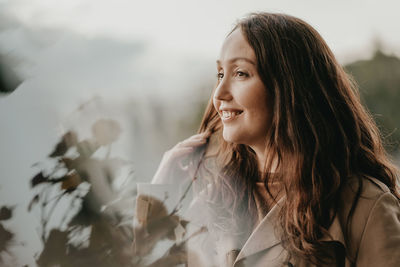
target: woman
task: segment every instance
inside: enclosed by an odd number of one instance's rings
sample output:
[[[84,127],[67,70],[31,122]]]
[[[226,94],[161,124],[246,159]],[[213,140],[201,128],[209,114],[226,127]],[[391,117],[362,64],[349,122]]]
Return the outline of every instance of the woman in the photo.
[[[400,210],[397,180],[398,171],[390,161],[383,147],[379,132],[372,118],[360,103],[358,90],[339,64],[323,39],[312,27],[300,19],[283,14],[257,13],[249,16],[239,22],[225,40],[217,63],[218,81],[200,127],[200,133],[178,144],[164,155],[163,160],[152,183],[178,182],[169,174],[175,165],[195,152],[205,148],[204,160],[200,161],[196,184],[205,185],[196,197],[207,198],[205,213],[217,215],[206,222],[217,229],[202,246],[223,254],[216,263],[199,251],[192,265],[241,266],[400,266]],[[221,250],[218,242],[230,243]]]

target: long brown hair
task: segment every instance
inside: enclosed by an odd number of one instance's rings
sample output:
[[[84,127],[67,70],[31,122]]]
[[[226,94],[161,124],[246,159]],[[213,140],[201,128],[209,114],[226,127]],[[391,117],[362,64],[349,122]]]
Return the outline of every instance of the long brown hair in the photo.
[[[291,253],[317,263],[323,261],[322,243],[318,241],[330,226],[338,210],[339,197],[342,189],[349,177],[357,177],[359,181],[359,189],[352,205],[352,214],[361,192],[363,179],[368,175],[383,182],[398,199],[400,197],[396,183],[398,170],[391,162],[382,144],[382,137],[371,115],[361,104],[358,89],[352,80],[338,63],[330,49],[317,31],[303,20],[283,14],[253,13],[238,22],[234,29],[240,29],[253,49],[257,59],[258,72],[265,85],[271,99],[272,119],[266,138],[266,160],[265,171],[262,178],[268,191],[268,182],[272,179],[280,179],[287,197],[282,205],[279,222],[283,228],[282,240],[286,249]],[[246,145],[226,143],[221,136],[221,123],[211,99],[206,110],[199,131],[213,130],[221,142],[220,153],[227,159],[216,182],[220,198],[243,218],[255,217],[256,207],[252,194],[255,180],[260,179],[255,153]],[[269,174],[274,158],[277,162],[276,176]]]

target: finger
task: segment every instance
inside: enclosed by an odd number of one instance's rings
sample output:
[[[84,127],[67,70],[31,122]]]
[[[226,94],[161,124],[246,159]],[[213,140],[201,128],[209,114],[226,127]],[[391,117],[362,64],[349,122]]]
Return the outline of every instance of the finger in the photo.
[[[199,135],[195,135],[191,137],[180,142],[180,144],[187,144],[187,142],[203,142],[203,143],[207,141],[208,137],[209,136],[201,134]]]
[[[212,132],[211,130],[207,129],[207,130],[201,133],[200,134],[207,137],[211,136]]]
[[[204,145],[207,141],[206,139],[195,139],[193,140],[186,140],[181,142],[177,144],[177,147],[196,147]]]
[[[192,147],[181,147],[179,148],[174,148],[174,149],[170,151],[170,157],[171,159],[175,159],[189,154],[193,152],[194,148]]]
[[[188,138],[189,139],[202,139],[207,138],[209,137],[211,133],[210,131],[205,131],[207,132],[201,132],[203,133],[196,134]]]

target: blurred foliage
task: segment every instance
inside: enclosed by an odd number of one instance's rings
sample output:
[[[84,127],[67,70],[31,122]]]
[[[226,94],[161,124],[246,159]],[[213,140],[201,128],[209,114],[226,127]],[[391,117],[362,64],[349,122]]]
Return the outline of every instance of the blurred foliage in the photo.
[[[9,248],[12,243],[14,237],[14,233],[13,233],[4,227],[2,223],[0,223],[0,264],[4,263],[2,257],[3,253],[9,253]],[[8,220],[12,218],[13,209],[11,207],[3,206],[0,209],[0,221],[3,221]]]
[[[116,190],[113,182],[123,168],[129,167],[131,163],[120,158],[111,157],[111,146],[119,137],[122,130],[117,122],[109,119],[101,119],[92,124],[92,137],[81,140],[76,132],[70,131],[63,135],[48,156],[53,167],[40,170],[30,181],[31,188],[35,193],[28,206],[28,211],[39,210],[40,216],[40,236],[44,246],[36,258],[37,265],[42,267],[49,266],[133,266],[137,267],[152,266],[175,266],[187,262],[187,241],[195,235],[200,234],[207,230],[202,228],[189,237],[186,231],[189,222],[184,220],[174,212],[168,213],[163,201],[149,196],[138,196],[135,188],[128,185]],[[359,85],[362,101],[368,107],[386,139],[386,147],[390,153],[399,153],[400,134],[399,130],[400,122],[400,59],[377,50],[372,59],[359,61],[346,65],[345,69],[353,76]],[[198,127],[208,99],[193,108],[194,112],[193,120],[182,120],[173,132],[174,138],[182,139]],[[0,223],[0,253],[6,252],[15,236]],[[158,242],[168,239],[172,244],[162,257],[154,260],[151,255]],[[0,207],[0,221],[9,220],[12,216],[12,209],[8,207]],[[157,133],[164,136],[169,124],[166,118],[160,116],[160,122],[156,121],[160,128]],[[132,209],[134,201],[147,204],[149,209],[145,212],[136,204],[136,210]],[[53,225],[57,218],[61,218],[59,225]],[[165,143],[165,138],[159,138],[160,142]],[[101,151],[105,152],[103,157],[99,157]],[[132,179],[130,172],[126,180]],[[5,93],[11,90],[1,89]],[[134,219],[139,222],[135,226]]]
[[[84,140],[79,140],[77,133],[70,131],[64,134],[49,155],[49,159],[54,159],[54,166],[49,170],[42,170],[30,180],[31,188],[37,192],[28,205],[28,212],[37,207],[40,211],[41,223],[41,237],[43,244],[43,248],[36,260],[37,264],[42,267],[49,266],[133,266],[137,267],[154,266],[175,266],[187,262],[186,243],[192,236],[202,233],[206,229],[201,229],[190,236],[186,238],[186,227],[188,222],[178,217],[176,209],[168,213],[163,201],[149,196],[137,196],[136,214],[138,223],[134,224],[134,216],[132,206],[136,197],[136,187],[130,187],[129,182],[119,190],[114,189],[113,183],[117,175],[129,162],[121,159],[110,157],[110,147],[119,137],[121,129],[118,123],[112,120],[100,119],[92,125],[92,137]],[[172,241],[172,245],[160,258],[154,259],[150,257],[157,243],[167,239]],[[61,224],[50,228],[50,223],[53,213],[58,210],[61,215]],[[106,148],[106,155],[100,158],[97,153],[102,147]],[[71,205],[67,208],[61,204],[62,200],[66,200]],[[1,210],[1,217],[8,217],[8,212]],[[186,190],[176,207],[180,206],[181,202],[186,195]],[[79,206],[78,210],[73,211],[75,206]],[[129,172],[128,179],[132,179]]]
[[[363,102],[369,109],[382,132],[385,140],[385,146],[388,151],[393,154],[399,153],[400,149],[400,87],[400,59],[392,55],[386,55],[378,48],[370,60],[363,60],[352,63],[345,66],[346,71],[351,74],[359,85],[361,97]]]
[[[14,71],[10,66],[9,62],[5,60],[4,56],[0,55],[0,94],[10,93],[14,91],[21,83],[22,82],[15,72]]]

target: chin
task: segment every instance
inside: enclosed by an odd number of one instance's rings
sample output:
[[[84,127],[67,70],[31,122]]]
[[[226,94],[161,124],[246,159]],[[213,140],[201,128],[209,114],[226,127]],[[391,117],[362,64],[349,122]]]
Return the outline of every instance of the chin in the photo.
[[[238,135],[237,133],[233,133],[230,131],[226,131],[224,128],[223,134],[223,138],[226,142],[238,144],[242,142],[240,142],[241,138]]]

